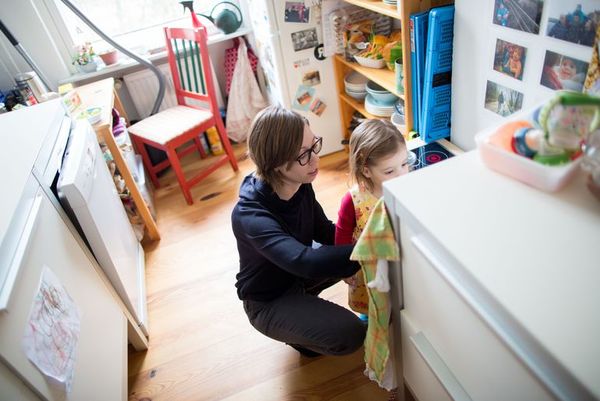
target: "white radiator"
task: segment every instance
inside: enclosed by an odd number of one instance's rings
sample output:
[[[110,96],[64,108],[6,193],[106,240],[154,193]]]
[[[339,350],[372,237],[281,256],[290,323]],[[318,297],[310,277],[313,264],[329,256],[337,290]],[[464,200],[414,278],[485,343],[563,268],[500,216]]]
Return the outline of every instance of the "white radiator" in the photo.
[[[147,69],[141,71],[125,75],[123,79],[140,118],[145,118],[149,116],[152,110],[158,91],[158,82],[156,77],[152,71]],[[176,106],[177,102],[174,90],[173,82],[168,62],[157,66],[165,78],[165,94],[159,110],[163,110],[167,108]],[[218,107],[224,107],[224,102],[219,87],[214,68],[212,68]]]

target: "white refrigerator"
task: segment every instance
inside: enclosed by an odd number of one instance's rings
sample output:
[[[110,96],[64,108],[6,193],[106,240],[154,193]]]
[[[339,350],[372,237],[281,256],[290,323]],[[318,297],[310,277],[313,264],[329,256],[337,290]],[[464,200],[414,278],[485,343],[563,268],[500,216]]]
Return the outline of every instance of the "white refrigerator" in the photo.
[[[342,150],[342,127],[338,97],[335,81],[333,60],[322,56],[322,47],[323,41],[320,17],[317,9],[306,6],[303,1],[261,0],[248,0],[251,22],[258,55],[263,72],[267,95],[271,104],[279,104],[300,113],[308,119],[315,135],[324,137],[322,155]]]

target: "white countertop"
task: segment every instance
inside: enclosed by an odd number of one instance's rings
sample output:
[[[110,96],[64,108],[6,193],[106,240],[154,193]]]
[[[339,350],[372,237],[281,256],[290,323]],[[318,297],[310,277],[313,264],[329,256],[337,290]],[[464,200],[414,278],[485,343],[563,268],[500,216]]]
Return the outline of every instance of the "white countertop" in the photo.
[[[60,99],[54,100],[0,115],[0,146],[2,150],[2,157],[0,157],[0,170],[2,174],[2,196],[0,196],[0,245],[3,240],[14,213],[17,207],[28,178],[46,136],[49,132],[50,121],[56,121],[60,116],[58,109],[64,109]]]
[[[560,192],[546,193],[487,169],[480,160],[477,151],[473,151],[384,183],[385,193],[392,193],[399,204],[419,220],[455,259],[459,261],[488,294],[502,305],[517,323],[538,340],[542,347],[600,399],[600,204],[585,187],[585,176],[580,174]]]

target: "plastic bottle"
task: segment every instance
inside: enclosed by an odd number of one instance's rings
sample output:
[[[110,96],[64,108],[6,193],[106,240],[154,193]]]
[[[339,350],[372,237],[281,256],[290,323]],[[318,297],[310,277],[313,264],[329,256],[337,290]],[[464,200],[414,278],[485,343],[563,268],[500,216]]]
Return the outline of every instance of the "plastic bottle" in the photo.
[[[213,126],[212,128],[209,128],[206,132],[207,139],[211,149],[211,152],[215,155],[220,155],[224,153],[223,147],[220,140],[218,132]]]

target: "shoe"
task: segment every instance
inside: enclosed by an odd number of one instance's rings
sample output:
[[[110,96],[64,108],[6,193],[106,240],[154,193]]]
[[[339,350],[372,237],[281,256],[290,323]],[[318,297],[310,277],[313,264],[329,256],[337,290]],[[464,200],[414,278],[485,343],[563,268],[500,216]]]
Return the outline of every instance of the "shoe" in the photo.
[[[322,354],[316,352],[303,347],[295,344],[287,344],[296,350],[303,356],[311,358],[322,356]]]

